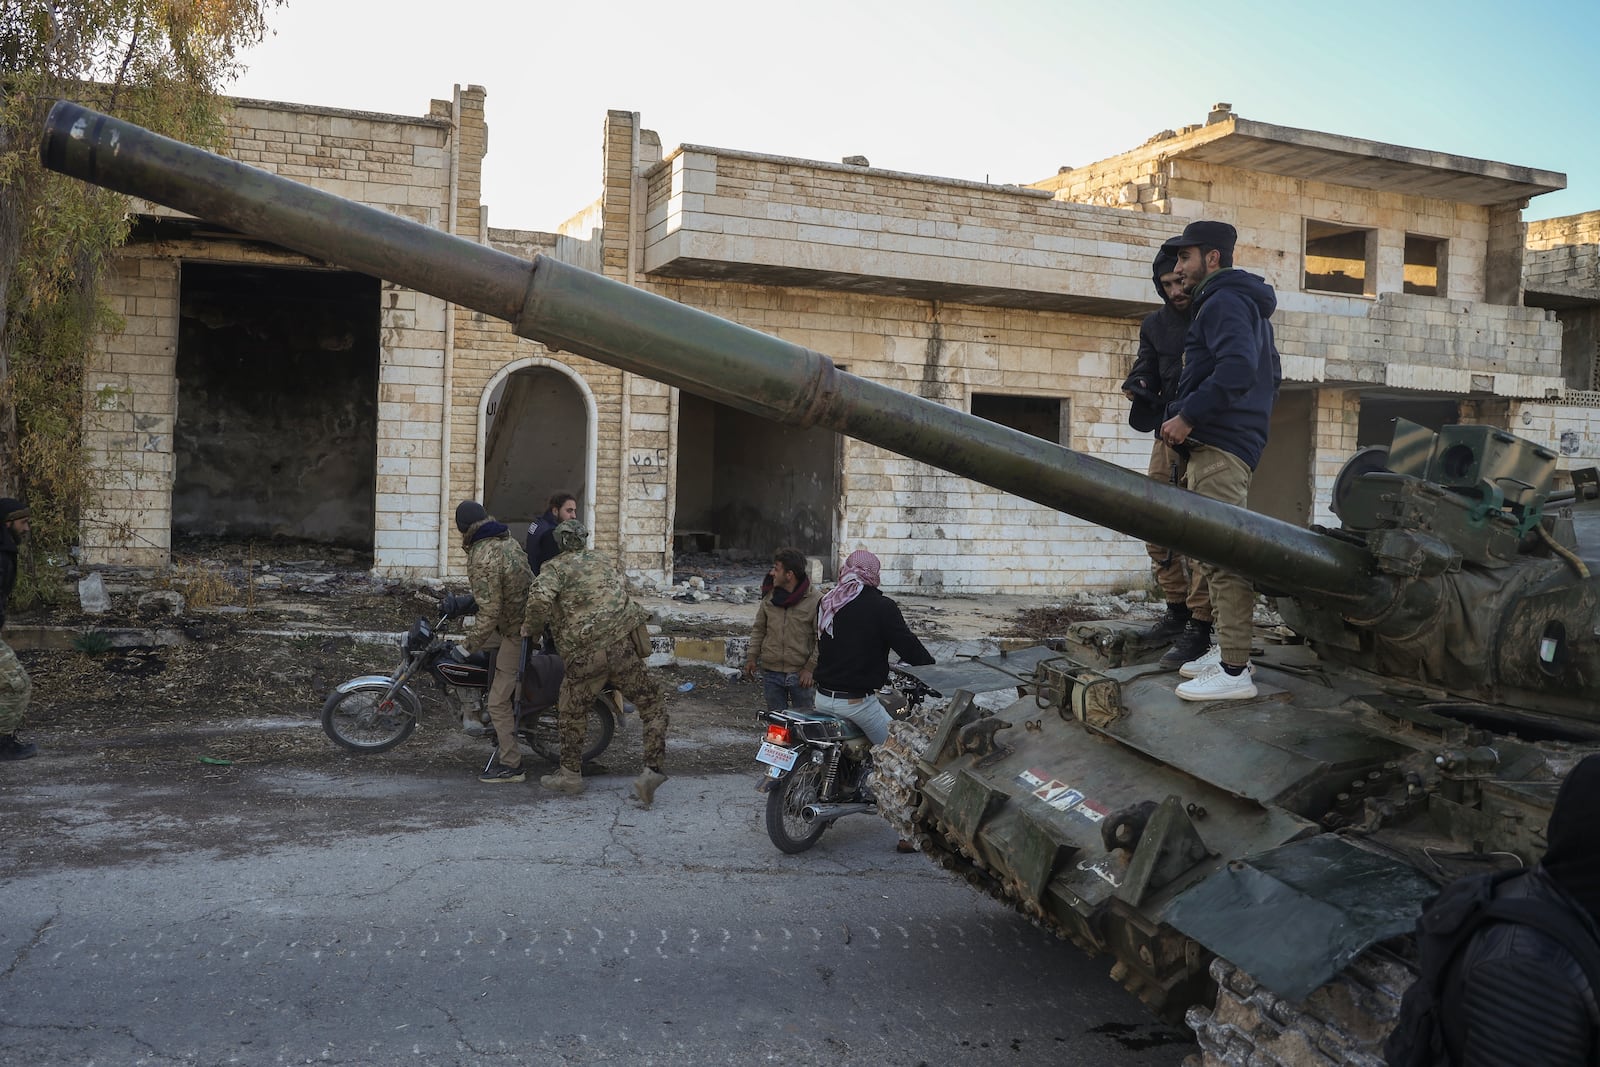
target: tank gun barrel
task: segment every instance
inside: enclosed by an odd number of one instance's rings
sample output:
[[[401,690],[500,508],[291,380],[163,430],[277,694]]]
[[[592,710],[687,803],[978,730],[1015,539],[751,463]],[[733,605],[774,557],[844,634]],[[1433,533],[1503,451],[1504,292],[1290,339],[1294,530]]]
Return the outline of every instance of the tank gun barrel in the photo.
[[[531,262],[152,133],[69,102],[59,102],[48,117],[40,155],[47,167],[88,182],[173,208],[341,267],[363,272],[511,322],[518,335],[642,375],[751,413],[793,425],[825,427],[1131,536],[1164,544],[1294,595],[1334,603],[1358,613],[1377,609],[1394,595],[1387,578],[1373,573],[1368,554],[1355,545],[1180,490],[1110,463],[842,371],[820,353],[541,255]]]

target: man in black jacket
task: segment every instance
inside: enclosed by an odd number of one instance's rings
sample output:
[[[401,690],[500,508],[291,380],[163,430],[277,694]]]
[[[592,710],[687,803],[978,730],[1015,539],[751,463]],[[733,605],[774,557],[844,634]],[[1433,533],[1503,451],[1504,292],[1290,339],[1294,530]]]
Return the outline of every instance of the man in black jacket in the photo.
[[[37,754],[37,745],[18,740],[15,732],[23,720],[31,693],[31,681],[15,654],[4,642],[0,640],[0,761],[27,759]],[[30,512],[27,506],[15,498],[0,498],[0,628],[4,625],[6,613],[18,573],[17,558],[20,542],[26,539],[30,531]]]
[[[1184,363],[1176,399],[1169,403],[1160,436],[1169,445],[1187,455],[1185,486],[1198,494],[1241,507],[1246,504],[1252,475],[1264,449],[1282,371],[1269,318],[1277,306],[1275,292],[1262,278],[1232,268],[1236,231],[1227,223],[1206,220],[1190,223],[1178,240],[1178,269],[1193,300],[1193,315],[1185,338]],[[1174,691],[1182,700],[1203,701],[1252,698],[1256,694],[1249,661],[1255,593],[1246,577],[1201,562],[1196,565],[1209,589],[1218,644],[1213,650],[1178,667],[1185,680]]]
[[[1597,998],[1571,948],[1538,928],[1508,922],[1494,922],[1473,933],[1446,975],[1440,1007],[1449,1067],[1580,1067],[1600,1062],[1600,1013]],[[1524,898],[1549,911],[1563,910],[1578,918],[1591,937],[1600,939],[1600,824],[1600,755],[1591,755],[1576,765],[1562,785],[1547,828],[1548,848],[1540,865],[1497,886],[1495,899]]]
[[[901,661],[911,665],[929,665],[935,661],[917,637],[910,631],[896,603],[879,591],[880,562],[873,553],[859,549],[848,556],[836,587],[822,598],[817,617],[818,642],[817,665],[814,673],[816,710],[856,722],[874,746],[887,740],[890,717],[877,695],[888,678],[888,656],[891,650],[899,654]]]
[[[526,553],[533,575],[537,576],[543,564],[558,555],[560,550],[554,538],[554,530],[560,523],[577,518],[577,505],[573,493],[561,492],[555,494],[549,499],[546,512],[529,525],[526,541]]]
[[[1146,316],[1140,326],[1138,351],[1131,371],[1122,386],[1123,395],[1132,402],[1128,421],[1135,430],[1153,434],[1163,420],[1166,403],[1177,398],[1191,301],[1177,268],[1177,237],[1163,244],[1152,264],[1152,279],[1164,307]],[[1174,642],[1164,658],[1172,668],[1204,654],[1209,646],[1212,621],[1208,587],[1182,554],[1156,543],[1146,543],[1153,574],[1166,602],[1166,613],[1139,637],[1149,643]],[[1182,484],[1185,458],[1155,436],[1147,476],[1163,482]]]

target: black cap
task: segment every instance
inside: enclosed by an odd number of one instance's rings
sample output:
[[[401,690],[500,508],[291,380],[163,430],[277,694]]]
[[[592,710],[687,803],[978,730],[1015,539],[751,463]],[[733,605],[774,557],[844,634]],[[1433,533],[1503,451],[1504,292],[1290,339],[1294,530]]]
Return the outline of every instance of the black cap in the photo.
[[[463,500],[458,504],[455,514],[455,521],[459,531],[464,533],[474,524],[487,518],[487,512],[482,504],[473,500]]]
[[[1176,249],[1188,247],[1201,246],[1218,249],[1231,256],[1237,240],[1237,232],[1234,226],[1225,222],[1210,220],[1201,220],[1190,223],[1179,237],[1172,240],[1163,245],[1164,250],[1170,244]]]
[[[27,505],[15,498],[0,498],[0,522],[9,522],[13,520],[30,517],[31,513]]]

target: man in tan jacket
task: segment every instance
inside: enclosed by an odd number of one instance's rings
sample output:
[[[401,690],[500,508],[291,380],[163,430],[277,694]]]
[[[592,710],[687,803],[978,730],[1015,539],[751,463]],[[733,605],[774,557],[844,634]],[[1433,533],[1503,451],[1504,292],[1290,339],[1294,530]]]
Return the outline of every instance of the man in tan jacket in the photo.
[[[795,548],[785,547],[777,550],[759,603],[745,663],[745,674],[753,676],[759,667],[768,711],[789,708],[809,709],[814,706],[813,672],[817,664],[818,648],[816,622],[821,596],[808,581],[805,556]]]

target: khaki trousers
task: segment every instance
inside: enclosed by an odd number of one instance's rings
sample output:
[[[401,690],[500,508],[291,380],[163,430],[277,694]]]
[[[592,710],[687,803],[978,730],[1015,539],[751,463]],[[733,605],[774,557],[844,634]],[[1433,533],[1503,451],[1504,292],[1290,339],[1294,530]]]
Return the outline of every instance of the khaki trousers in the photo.
[[[1247,579],[1210,564],[1194,561],[1194,567],[1209,588],[1210,602],[1214,617],[1216,639],[1224,661],[1231,664],[1247,664],[1253,633],[1254,590]],[[1202,496],[1243,507],[1247,501],[1252,471],[1240,458],[1220,448],[1192,443],[1185,476],[1186,487]]]
[[[517,668],[522,649],[522,637],[514,635],[501,637],[496,657],[494,674],[487,695],[487,708],[498,742],[497,757],[501,765],[510,768],[521,767],[522,758],[515,728],[513,701],[517,678]]]

